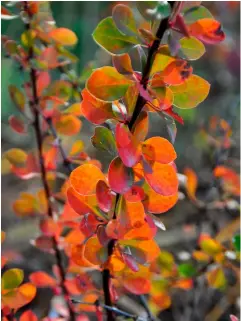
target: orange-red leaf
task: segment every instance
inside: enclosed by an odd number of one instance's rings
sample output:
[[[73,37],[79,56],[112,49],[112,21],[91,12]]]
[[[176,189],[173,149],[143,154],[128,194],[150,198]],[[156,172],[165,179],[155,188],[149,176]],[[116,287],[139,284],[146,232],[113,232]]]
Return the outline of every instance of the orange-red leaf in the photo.
[[[173,166],[169,164],[161,164],[157,162],[152,163],[154,164],[149,165],[149,164],[144,167],[144,175],[146,179],[146,180],[150,186],[155,192],[164,196],[168,196],[176,194],[178,190],[178,181],[177,174]]]
[[[197,21],[189,25],[188,28],[190,35],[194,36],[205,43],[212,44],[214,44],[222,41],[225,39],[225,35],[221,28],[221,24],[217,21],[209,18],[205,18],[203,19],[197,20]]]
[[[8,120],[9,122],[9,124],[13,131],[17,132],[19,134],[26,134],[26,126],[22,120],[22,119],[19,118],[13,115],[11,115]]]
[[[83,100],[81,103],[81,110],[84,116],[85,117],[91,122],[95,124],[101,124],[107,120],[108,119],[113,118],[112,106],[111,103],[101,101],[97,99],[92,95],[91,95],[87,89],[84,89],[81,94],[83,98]]]
[[[175,160],[177,156],[173,146],[167,139],[160,137],[153,137],[146,140],[146,141],[142,143],[142,153],[146,160],[153,160],[157,162],[159,162],[163,164],[167,164]]]
[[[70,176],[70,182],[71,186],[75,189],[75,191],[82,195],[90,195],[95,194],[96,188],[96,186],[99,180],[104,180],[105,182],[105,177],[104,175],[99,168],[91,164],[85,164],[78,167],[74,170],[72,172]]]
[[[166,212],[174,206],[178,200],[178,193],[168,196],[161,195],[157,193],[151,188],[147,185],[145,188],[146,193],[147,197],[144,202],[144,205],[147,211],[156,214],[164,213]]]
[[[38,271],[30,274],[29,278],[32,283],[37,287],[41,288],[42,287],[53,287],[57,285],[57,281],[53,277],[42,271]]]
[[[38,319],[35,313],[34,314],[31,310],[28,310],[24,311],[21,315],[19,319],[19,321],[38,321]]]
[[[166,84],[173,85],[178,85],[182,83],[191,75],[193,70],[189,63],[185,60],[177,59],[166,66],[164,70],[162,71],[161,76],[163,80]]]

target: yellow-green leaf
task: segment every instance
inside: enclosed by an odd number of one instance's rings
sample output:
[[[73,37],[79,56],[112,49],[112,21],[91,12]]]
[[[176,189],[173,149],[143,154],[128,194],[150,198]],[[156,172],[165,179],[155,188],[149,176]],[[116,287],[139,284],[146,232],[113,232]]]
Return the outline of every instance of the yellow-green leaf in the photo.
[[[27,160],[27,154],[22,150],[17,148],[13,148],[5,152],[3,156],[13,165],[16,166],[23,166]]]
[[[9,290],[13,289],[17,287],[22,283],[24,276],[23,270],[15,268],[14,269],[10,269],[5,272],[4,273],[2,276],[2,289],[5,290]]]
[[[188,60],[196,60],[200,58],[205,52],[205,47],[201,41],[194,37],[185,37],[180,40],[180,48],[182,52]]]
[[[191,75],[183,84],[175,86],[170,86],[170,88],[173,92],[174,96],[174,100],[173,104],[177,107],[183,109],[190,109],[195,107],[203,101],[205,100],[208,95],[210,89],[210,85],[207,81],[200,77],[196,75]]]

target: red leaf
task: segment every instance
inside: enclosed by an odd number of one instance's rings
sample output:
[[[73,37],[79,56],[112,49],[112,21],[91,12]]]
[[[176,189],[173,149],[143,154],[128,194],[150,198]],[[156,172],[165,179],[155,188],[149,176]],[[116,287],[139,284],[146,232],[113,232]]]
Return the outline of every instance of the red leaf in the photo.
[[[96,196],[99,208],[105,212],[109,212],[112,206],[113,194],[112,196],[111,191],[105,181],[101,180],[99,180],[96,186]]]
[[[26,310],[28,311],[23,312],[20,317],[19,320],[20,321],[38,321],[38,319],[36,315],[30,310]]]
[[[111,189],[117,193],[124,194],[130,189],[133,184],[134,180],[134,177],[132,169],[125,166],[119,157],[115,157],[110,164],[108,172],[108,179]]]
[[[11,115],[8,120],[9,122],[9,124],[13,131],[17,132],[19,134],[26,134],[26,126],[21,119],[13,115]]]
[[[135,165],[139,162],[141,156],[139,143],[135,139],[126,125],[119,123],[118,123],[116,127],[116,143],[118,152],[125,166],[129,167],[133,167]]]

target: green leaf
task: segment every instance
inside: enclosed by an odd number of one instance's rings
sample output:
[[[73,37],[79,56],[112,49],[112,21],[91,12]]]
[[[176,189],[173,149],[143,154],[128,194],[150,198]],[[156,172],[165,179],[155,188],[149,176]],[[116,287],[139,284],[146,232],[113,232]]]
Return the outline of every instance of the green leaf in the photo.
[[[127,36],[120,32],[116,26],[114,22],[112,17],[107,17],[98,24],[92,35],[97,44],[107,51],[112,54],[122,54],[128,52],[133,46],[134,45],[138,44],[139,42],[135,37]]]
[[[170,88],[173,92],[174,96],[174,100],[173,104],[177,107],[183,109],[188,109],[196,107],[200,103],[205,100],[208,95],[210,89],[210,85],[207,81],[200,77],[196,75],[191,75],[183,84],[175,86],[170,86]]]
[[[2,288],[5,290],[10,290],[16,288],[22,283],[24,276],[23,270],[15,268],[14,269],[10,269],[5,272],[2,276]]]
[[[134,83],[128,79],[124,76],[117,72],[117,70],[113,67],[106,66],[95,70],[91,75],[87,81],[86,86],[87,90],[94,96],[98,99],[104,101],[108,101],[110,102],[121,99],[125,95],[130,85]]]
[[[148,20],[151,20],[155,18],[157,10],[156,9],[157,5],[158,7],[158,1],[136,1],[136,5],[138,10],[143,17]]]
[[[193,7],[187,10],[184,14],[184,21],[188,24],[190,24],[197,21],[197,20],[207,18],[213,18],[213,17],[209,10],[205,7],[201,6],[196,6],[198,7]]]
[[[205,52],[205,47],[202,42],[197,39],[198,38],[193,37],[187,38],[189,37],[185,37],[180,40],[180,49],[183,54],[184,54],[186,59],[191,60],[196,60],[200,58]]]
[[[117,155],[117,151],[116,146],[115,139],[113,134],[112,131],[105,127],[100,126],[95,128],[95,132],[93,136],[91,137],[91,141],[94,147],[96,147],[96,148],[109,153],[110,154],[115,157]]]
[[[191,277],[195,275],[196,274],[196,270],[195,268],[192,264],[188,263],[183,263],[178,266],[178,271],[180,276],[185,277]]]
[[[233,242],[234,247],[236,251],[240,252],[240,234],[236,235],[235,235],[232,240]]]
[[[122,31],[124,34],[132,36],[137,34],[138,33],[134,16],[132,11],[128,6],[121,4],[119,4],[115,6],[112,12],[112,16],[115,23],[115,24],[121,33]]]
[[[166,1],[160,1],[159,3],[158,1],[157,8],[157,13],[160,14],[162,19],[169,16],[171,13],[171,8],[170,4]]]
[[[15,86],[14,85],[10,85],[8,88],[10,96],[12,100],[18,108],[20,111],[24,111],[25,103],[25,97],[23,93]]]

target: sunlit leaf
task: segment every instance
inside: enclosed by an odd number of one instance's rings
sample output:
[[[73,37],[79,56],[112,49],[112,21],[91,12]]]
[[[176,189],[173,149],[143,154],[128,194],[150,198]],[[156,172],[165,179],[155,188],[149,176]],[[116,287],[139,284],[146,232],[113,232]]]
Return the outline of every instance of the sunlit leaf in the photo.
[[[144,187],[147,197],[144,201],[144,205],[147,211],[156,214],[164,213],[170,209],[175,205],[178,200],[178,193],[168,196],[164,196],[157,193],[151,188],[147,185]]]
[[[73,171],[72,172],[70,176],[70,183],[73,188],[80,194],[84,195],[88,195],[95,194],[96,186],[98,181],[101,180],[105,180],[105,176],[104,175],[99,168],[91,164],[85,164],[78,167]]]
[[[161,76],[163,80],[166,84],[173,85],[177,85],[181,84],[187,79],[191,76],[193,70],[189,63],[187,61],[180,59],[176,59],[176,60],[167,65],[161,73]]]
[[[113,67],[106,66],[95,70],[93,72],[87,81],[86,86],[90,93],[98,99],[104,101],[111,102],[119,99],[123,97],[127,91],[129,86],[133,83],[129,80],[126,77],[117,72],[117,70]]]
[[[111,130],[105,127],[97,127],[96,126],[94,135],[91,137],[91,141],[94,147],[95,147],[100,150],[107,152],[113,156],[116,156],[117,152],[115,139],[113,134]]]
[[[116,26],[112,17],[107,17],[98,24],[92,35],[97,44],[98,44],[104,49],[113,54],[122,54],[127,52],[135,45],[139,43],[135,37],[127,36],[120,32]]]
[[[85,244],[84,252],[84,256],[86,260],[95,265],[99,265],[104,262],[101,261],[101,253],[100,253],[102,249],[106,251],[107,256],[106,259],[108,256],[107,249],[105,248],[103,248],[98,239],[97,236],[92,236],[94,237],[89,238]]]
[[[163,71],[168,65],[176,60],[176,58],[172,57],[170,53],[169,49],[167,45],[165,45],[160,47],[156,55],[153,63],[151,69],[150,75],[154,75],[156,73]]]
[[[77,116],[82,116],[81,105],[81,103],[77,102],[79,103],[75,103],[70,106],[64,110],[64,113],[71,114]]]
[[[191,60],[196,60],[200,58],[205,52],[205,48],[202,42],[201,42],[197,39],[194,37],[189,37],[191,38],[186,37],[181,39],[180,40],[180,48],[181,52],[185,55],[186,59]]]
[[[132,36],[134,33],[134,36],[137,32],[137,30],[134,16],[132,10],[127,6],[123,4],[117,4],[114,8],[112,12],[112,16],[115,24],[120,31],[127,35],[128,35]]]
[[[4,272],[2,276],[1,283],[1,285],[3,290],[10,290],[16,288],[22,283],[24,276],[23,270],[14,268],[15,269],[10,269]]]
[[[223,187],[225,191],[239,197],[240,195],[240,178],[238,174],[232,169],[225,166],[220,166],[222,165],[218,166],[214,169],[214,176],[219,178],[222,179]]]
[[[191,75],[183,84],[175,86],[170,87],[173,92],[174,96],[174,105],[179,108],[184,109],[188,109],[196,107],[200,103],[205,100],[209,92],[210,86],[210,85],[207,81],[200,77],[196,75]]]
[[[36,287],[30,283],[25,283],[18,288],[11,291],[10,291],[3,296],[2,295],[2,300],[3,304],[9,307],[9,308],[17,310],[18,309],[32,301],[36,294]]]
[[[172,254],[166,251],[161,251],[159,255],[158,256],[156,261],[158,266],[161,270],[162,271],[166,270],[167,271],[171,271],[173,267],[174,263],[174,258]]]
[[[167,164],[175,160],[177,156],[173,146],[167,139],[160,137],[153,137],[148,139],[142,143],[142,153],[146,160],[151,160],[162,163],[163,164]]]
[[[132,169],[125,166],[119,157],[115,157],[110,164],[108,172],[108,179],[111,189],[117,193],[124,194],[130,189],[134,182],[134,175]]]
[[[154,162],[153,164],[145,166],[144,169],[144,175],[146,179],[146,180],[150,186],[155,192],[164,196],[168,196],[176,194],[178,189],[178,181],[176,172],[172,165],[168,164],[161,164],[157,162]]]
[[[188,26],[189,33],[193,36],[204,42],[204,43],[211,44],[219,43],[225,39],[225,35],[222,29],[221,28],[221,24],[217,21],[209,18],[206,18],[198,20],[197,21],[189,25]]]
[[[71,46],[75,45],[78,41],[76,34],[71,30],[66,28],[56,28],[49,32],[48,35],[49,37],[59,44],[66,46]]]
[[[42,95],[43,91],[48,87],[51,81],[50,74],[47,72],[40,72],[37,78],[36,86],[37,88],[37,93],[38,97]]]
[[[71,261],[72,259],[74,263],[82,267],[89,267],[94,265],[88,261],[84,256],[85,245],[83,244],[76,244],[71,247]]]

